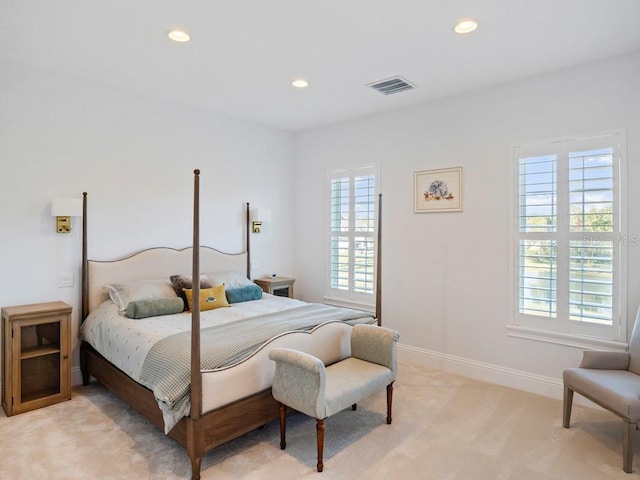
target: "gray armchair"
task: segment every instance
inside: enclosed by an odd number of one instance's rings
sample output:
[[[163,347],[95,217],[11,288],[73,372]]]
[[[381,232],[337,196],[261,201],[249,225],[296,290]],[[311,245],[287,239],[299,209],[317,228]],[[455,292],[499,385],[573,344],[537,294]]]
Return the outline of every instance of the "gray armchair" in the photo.
[[[640,417],[640,309],[639,309],[629,343],[628,350],[624,352],[606,351],[585,351],[580,367],[565,370],[563,374],[564,390],[563,427],[569,429],[570,422],[573,393],[578,393],[623,419],[623,470],[628,473],[632,473],[633,451],[633,432],[632,427],[637,427]]]

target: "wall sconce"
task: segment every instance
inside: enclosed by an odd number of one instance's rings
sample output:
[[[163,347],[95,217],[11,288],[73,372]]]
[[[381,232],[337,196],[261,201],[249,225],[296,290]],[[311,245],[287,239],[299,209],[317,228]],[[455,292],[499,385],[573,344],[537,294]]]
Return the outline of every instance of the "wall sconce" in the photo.
[[[51,203],[51,215],[57,217],[56,226],[56,231],[59,233],[67,233],[71,232],[71,217],[78,217],[82,216],[83,210],[83,206],[82,199],[70,198],[54,198]]]
[[[252,211],[252,233],[261,233],[262,223],[271,221],[271,210],[267,209],[257,209]]]

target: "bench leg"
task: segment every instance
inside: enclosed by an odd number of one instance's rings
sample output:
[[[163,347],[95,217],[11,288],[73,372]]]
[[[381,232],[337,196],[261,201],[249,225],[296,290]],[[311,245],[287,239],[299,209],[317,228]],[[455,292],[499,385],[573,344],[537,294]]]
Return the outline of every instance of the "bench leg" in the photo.
[[[386,423],[391,425],[392,421],[392,408],[393,386],[393,382],[386,387],[387,391],[387,416]]]
[[[325,425],[324,420],[317,419],[317,427],[316,425],[317,433],[317,471],[322,473],[323,469],[323,455],[324,435]]]
[[[632,473],[633,453],[633,437],[632,424],[625,420],[623,424],[623,468],[624,472],[628,473]]]
[[[572,407],[573,395],[574,391],[566,386],[564,388],[563,413],[563,428],[569,428],[570,424],[570,420]]]
[[[286,447],[285,435],[286,427],[286,418],[287,406],[280,402],[279,406],[279,410],[280,432],[280,447],[283,451]]]
[[[357,407],[357,405],[355,402],[352,406],[352,411],[356,411]]]

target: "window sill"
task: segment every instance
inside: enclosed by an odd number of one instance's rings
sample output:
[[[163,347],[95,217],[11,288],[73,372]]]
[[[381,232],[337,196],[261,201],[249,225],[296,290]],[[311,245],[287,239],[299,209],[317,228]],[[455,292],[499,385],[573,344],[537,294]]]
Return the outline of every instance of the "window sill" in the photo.
[[[566,346],[590,350],[595,349],[615,351],[626,351],[628,345],[624,342],[600,339],[592,337],[582,336],[563,333],[540,330],[514,325],[507,325],[507,335],[513,337],[556,344]]]

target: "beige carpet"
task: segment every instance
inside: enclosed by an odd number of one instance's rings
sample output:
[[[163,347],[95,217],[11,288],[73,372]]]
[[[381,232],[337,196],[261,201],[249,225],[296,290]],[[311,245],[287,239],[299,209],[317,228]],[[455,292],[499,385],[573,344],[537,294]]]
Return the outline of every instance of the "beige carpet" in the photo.
[[[572,429],[562,429],[560,401],[401,363],[399,376],[394,388],[394,413],[392,426],[385,423],[385,396],[382,392],[362,402],[356,412],[346,410],[328,419],[326,425],[324,473],[316,473],[315,421],[299,414],[290,417],[287,434],[288,447],[284,452],[279,449],[279,432],[277,421],[207,453],[203,460],[202,479],[350,480],[355,479],[456,479],[500,480],[505,479],[634,479],[640,471],[640,448],[635,448],[634,474],[626,474],[621,470],[622,434],[621,421],[604,411],[574,405]],[[98,384],[87,387],[75,387],[71,401],[8,418],[0,413],[0,479],[185,479],[190,477],[190,464],[185,451]]]

